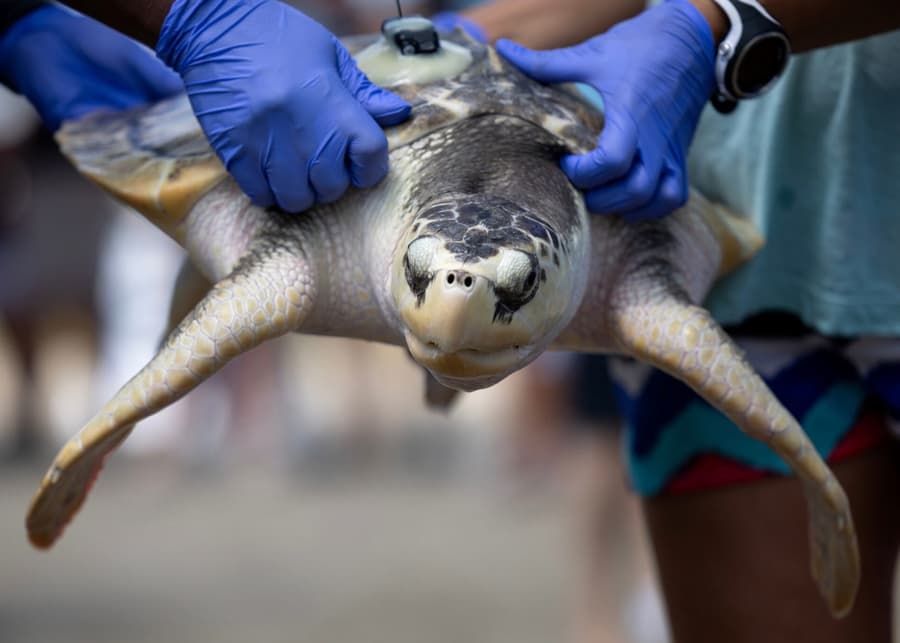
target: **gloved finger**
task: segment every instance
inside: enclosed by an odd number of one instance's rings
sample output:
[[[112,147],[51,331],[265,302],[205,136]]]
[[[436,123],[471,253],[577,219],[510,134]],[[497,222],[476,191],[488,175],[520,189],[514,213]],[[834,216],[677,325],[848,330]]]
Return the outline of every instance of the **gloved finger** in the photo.
[[[288,167],[281,164],[274,164],[266,168],[266,176],[274,196],[274,205],[289,213],[298,213],[312,207],[315,203],[315,196],[302,169],[296,166]]]
[[[270,207],[276,204],[275,196],[271,189],[261,161],[251,155],[244,148],[230,155],[220,153],[220,157],[226,168],[253,203],[261,207]],[[211,139],[214,149],[217,149],[214,141]]]
[[[346,119],[349,144],[346,155],[346,163],[349,168],[349,173],[352,184],[358,187],[366,188],[374,186],[388,173],[388,147],[387,140],[383,131],[358,105],[353,104],[357,113],[351,114]]]
[[[407,120],[411,111],[411,105],[398,96],[376,85],[364,77],[359,89],[355,96],[366,111],[383,127],[397,125]]]
[[[285,146],[283,140],[281,146],[277,148],[270,138],[263,160],[263,168],[266,181],[271,190],[276,204],[283,210],[290,213],[296,213],[307,209],[313,206],[315,202],[315,194],[308,180],[308,170],[305,156],[297,149],[292,146]]]
[[[666,216],[686,203],[688,196],[688,188],[685,174],[679,170],[673,172],[667,169],[664,173],[656,192],[646,205],[627,211],[620,212],[628,222],[660,218]]]
[[[649,203],[654,196],[659,185],[660,179],[661,163],[655,165],[648,165],[638,156],[632,167],[626,175],[620,179],[596,189],[588,191],[585,195],[585,203],[588,210],[594,213],[620,213],[634,210]]]
[[[630,116],[619,116],[615,111],[609,110],[605,125],[600,135],[597,148],[587,154],[566,156],[562,160],[562,169],[574,185],[581,190],[591,190],[596,189],[611,181],[624,176],[632,167],[638,151],[637,129]]]
[[[457,26],[461,28],[470,36],[481,43],[488,43],[488,38],[486,32],[480,25],[458,13],[451,11],[443,11],[431,16],[431,20],[437,30],[443,32],[453,32]]]
[[[338,130],[332,129],[310,160],[308,166],[309,183],[314,191],[316,201],[322,203],[332,202],[341,197],[350,185],[350,176],[345,160],[349,142]]]
[[[549,83],[555,83],[585,80],[589,71],[588,67],[585,63],[586,58],[578,55],[578,47],[541,51],[532,50],[507,39],[501,39],[496,42],[495,47],[498,53],[527,75],[540,82]],[[591,60],[592,65],[596,66],[597,60]]]
[[[338,71],[343,83],[350,93],[377,122],[383,127],[396,125],[406,120],[411,112],[410,104],[398,96],[380,87],[369,80],[364,73],[359,70],[355,62],[344,47],[336,41],[336,52],[338,64]]]
[[[185,88],[180,76],[166,66],[157,58],[138,50],[133,60],[131,77],[134,78],[148,102],[158,100],[183,92]]]

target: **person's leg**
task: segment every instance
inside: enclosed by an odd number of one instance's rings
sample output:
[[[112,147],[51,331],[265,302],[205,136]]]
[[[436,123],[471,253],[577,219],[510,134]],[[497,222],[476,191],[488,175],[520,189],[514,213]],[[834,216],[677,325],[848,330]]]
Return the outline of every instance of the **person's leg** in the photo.
[[[654,549],[669,616],[674,643],[741,643],[745,642],[890,643],[892,575],[900,536],[900,511],[896,510],[900,487],[900,446],[891,442],[833,465],[847,491],[857,524],[862,563],[862,581],[854,610],[841,622],[831,618],[810,577],[805,507],[800,486],[794,478],[771,478],[694,493],[665,495],[645,500],[645,514]]]
[[[637,364],[617,362],[615,372],[629,430],[628,453],[629,469],[635,490],[646,498],[644,508],[676,643],[785,641],[889,643],[892,575],[900,534],[900,518],[895,497],[900,488],[900,447],[888,437],[889,418],[900,418],[900,364],[890,361],[898,346],[898,339],[832,340],[815,334],[797,320],[781,314],[763,314],[731,332],[747,358],[789,412],[803,425],[822,457],[828,460],[847,490],[857,528],[863,575],[855,609],[842,622],[832,619],[811,578],[806,509],[800,484],[793,478],[783,478],[784,466],[773,453],[761,448],[684,385],[670,377]]]
[[[555,395],[559,400],[570,400],[575,417],[565,425],[569,435],[567,458],[564,468],[569,486],[574,542],[572,553],[576,578],[575,635],[572,639],[577,643],[661,643],[666,640],[665,624],[647,536],[642,522],[639,499],[629,492],[625,483],[627,477],[622,459],[622,422],[618,416],[605,356],[579,355],[573,360],[571,377],[562,383]]]
[[[581,435],[572,444],[566,466],[569,485],[574,546],[571,553],[575,572],[575,643],[663,643],[666,639],[665,619],[652,563],[652,556],[641,516],[640,500],[626,489],[619,442],[613,428],[596,428],[594,433]]]
[[[27,314],[18,315],[14,314],[4,316],[3,323],[12,342],[12,346],[20,365],[23,384],[14,419],[13,437],[0,455],[0,460],[12,460],[34,455],[42,445],[42,441],[47,437],[47,429],[41,426],[36,414],[35,387],[35,359],[37,352],[37,317]]]

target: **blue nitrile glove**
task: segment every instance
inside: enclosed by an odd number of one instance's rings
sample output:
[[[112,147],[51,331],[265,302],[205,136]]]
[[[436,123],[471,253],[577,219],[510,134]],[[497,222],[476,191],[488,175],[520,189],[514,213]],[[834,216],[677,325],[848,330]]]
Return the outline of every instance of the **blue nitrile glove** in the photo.
[[[22,17],[0,36],[0,81],[26,97],[34,106],[49,129],[56,130],[62,121],[80,116],[98,109],[121,109],[157,100],[184,90],[180,78],[153,56],[151,51],[127,37],[89,18],[70,10],[52,4],[38,8]]]
[[[465,17],[458,13],[450,11],[436,13],[430,19],[439,32],[452,32],[457,26],[462,28],[466,32],[473,38],[482,43],[487,43],[488,40],[487,35],[483,28],[473,21]]]
[[[577,46],[545,52],[534,52],[509,41],[497,42],[498,51],[527,74],[542,82],[581,81],[593,87],[603,96],[606,123],[596,149],[588,154],[564,157],[562,168],[575,186],[585,191],[586,205],[593,213],[618,212],[630,220],[656,218],[667,214],[686,201],[688,193],[685,159],[700,114],[714,87],[714,42],[710,26],[696,8],[685,0],[670,0],[648,10]]]
[[[181,74],[194,110],[213,148],[243,189],[259,206],[277,205],[290,212],[302,211],[317,202],[333,202],[351,185],[370,188],[386,174],[388,167],[387,141],[381,127],[400,123],[409,116],[410,104],[371,83],[334,36],[317,22],[278,0],[175,0],[164,22],[156,48],[159,57]]]

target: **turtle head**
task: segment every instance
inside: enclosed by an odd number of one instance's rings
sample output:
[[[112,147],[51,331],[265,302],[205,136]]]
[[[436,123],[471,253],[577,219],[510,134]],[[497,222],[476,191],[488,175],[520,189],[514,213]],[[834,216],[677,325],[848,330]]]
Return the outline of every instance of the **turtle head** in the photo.
[[[473,390],[492,385],[536,358],[573,317],[584,288],[583,269],[578,264],[586,259],[586,235],[558,230],[546,220],[505,199],[471,196],[436,200],[420,211],[395,256],[391,292],[404,327],[407,345],[413,357],[444,385],[461,390]]]

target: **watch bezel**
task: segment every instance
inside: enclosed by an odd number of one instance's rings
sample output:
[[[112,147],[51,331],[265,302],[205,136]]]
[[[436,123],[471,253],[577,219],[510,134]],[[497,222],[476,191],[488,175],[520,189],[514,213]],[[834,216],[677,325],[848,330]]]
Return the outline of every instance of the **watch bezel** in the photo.
[[[756,0],[713,0],[727,16],[730,25],[729,30],[717,49],[715,73],[718,90],[723,97],[732,101],[758,96],[771,89],[777,79],[783,74],[791,54],[790,40],[783,28]],[[783,46],[784,50],[778,67],[773,69],[769,80],[757,88],[743,88],[738,86],[738,70],[752,50],[762,42],[775,39]],[[759,27],[765,25],[764,29]]]

